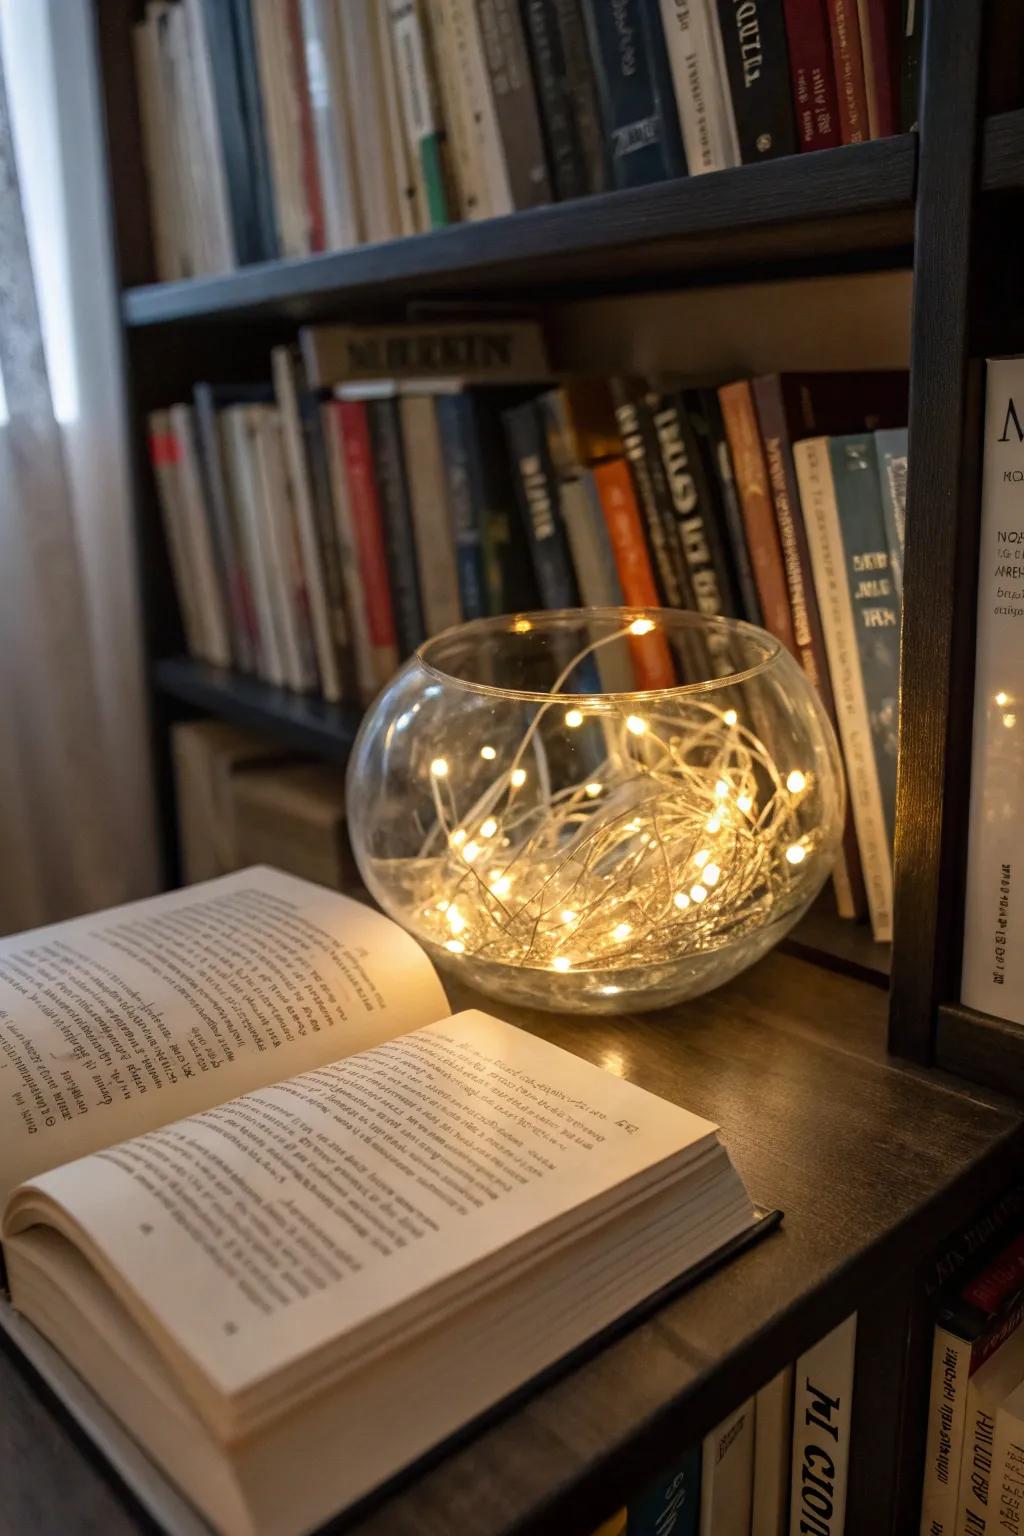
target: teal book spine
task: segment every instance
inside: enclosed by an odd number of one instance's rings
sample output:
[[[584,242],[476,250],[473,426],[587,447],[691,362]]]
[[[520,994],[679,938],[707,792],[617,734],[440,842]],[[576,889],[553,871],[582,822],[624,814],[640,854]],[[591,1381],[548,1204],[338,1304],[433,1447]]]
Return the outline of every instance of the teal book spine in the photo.
[[[848,583],[852,603],[861,669],[887,832],[891,843],[894,827],[898,718],[900,607],[891,565],[874,437],[871,433],[830,438],[829,447]]]
[[[647,1485],[627,1504],[626,1536],[698,1536],[700,1513],[701,1449],[699,1445],[687,1449],[683,1456]]]
[[[902,584],[904,549],[908,458],[908,433],[906,428],[889,430],[878,430],[874,433],[878,461],[883,510],[888,538],[891,566],[898,599],[902,604]]]

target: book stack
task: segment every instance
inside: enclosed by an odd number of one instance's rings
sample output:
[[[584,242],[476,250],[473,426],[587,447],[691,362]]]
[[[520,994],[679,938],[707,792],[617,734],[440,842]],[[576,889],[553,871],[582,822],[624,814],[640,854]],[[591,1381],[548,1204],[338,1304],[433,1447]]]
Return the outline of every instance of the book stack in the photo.
[[[150,0],[135,32],[139,103],[159,278],[168,281],[254,262],[341,249],[599,192],[892,134],[916,118],[917,19],[914,5],[901,26],[899,0],[759,0],[756,6],[721,0],[460,0]]]
[[[876,939],[890,940],[902,552],[907,461],[905,373],[774,375],[707,388],[682,387],[671,377],[549,380],[542,336],[531,321],[447,321],[428,326],[310,328],[301,335],[301,353],[278,346],[268,385],[197,385],[192,400],[152,414],[150,446],[189,652],[197,659],[250,672],[278,686],[366,704],[424,639],[463,620],[533,609],[584,606],[679,607],[763,624],[805,667],[836,725],[846,763],[852,813],[835,881],[839,912],[850,919],[869,913]],[[638,656],[628,675],[603,680],[617,692],[687,681]]]

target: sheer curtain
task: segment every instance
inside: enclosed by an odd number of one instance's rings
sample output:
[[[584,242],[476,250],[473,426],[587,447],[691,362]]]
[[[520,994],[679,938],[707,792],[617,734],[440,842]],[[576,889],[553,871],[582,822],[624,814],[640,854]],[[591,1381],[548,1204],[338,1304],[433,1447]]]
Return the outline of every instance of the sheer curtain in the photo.
[[[108,232],[103,144],[89,0],[0,0],[0,551],[0,932],[23,928],[148,893],[158,884],[140,627],[135,583],[115,291]]]

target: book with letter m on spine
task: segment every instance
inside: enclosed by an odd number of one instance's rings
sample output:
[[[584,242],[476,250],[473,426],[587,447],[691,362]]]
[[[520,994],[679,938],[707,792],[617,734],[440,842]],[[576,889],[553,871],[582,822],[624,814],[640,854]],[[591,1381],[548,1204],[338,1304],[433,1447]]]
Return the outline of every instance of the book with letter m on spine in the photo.
[[[429,959],[402,929],[370,908],[268,868],[259,868],[3,941],[0,947],[0,1050],[7,1065],[0,1107],[2,1234],[11,1301],[0,1303],[0,1320],[100,1443],[119,1446],[118,1462],[154,1512],[182,1495],[223,1536],[299,1536],[364,1496],[638,1309],[774,1225],[759,1218],[714,1125],[535,1036],[473,1009],[453,1016]]]

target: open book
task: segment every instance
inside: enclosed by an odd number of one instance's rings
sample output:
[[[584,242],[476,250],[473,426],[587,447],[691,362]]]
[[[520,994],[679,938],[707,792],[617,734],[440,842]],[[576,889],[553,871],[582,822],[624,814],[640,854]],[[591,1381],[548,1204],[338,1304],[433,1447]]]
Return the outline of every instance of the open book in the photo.
[[[671,1281],[753,1226],[753,1206],[712,1125],[515,1027],[473,1010],[451,1017],[439,978],[414,940],[376,911],[262,867],[0,943],[0,1193],[10,1300],[218,1532],[296,1536],[363,1496]]]

